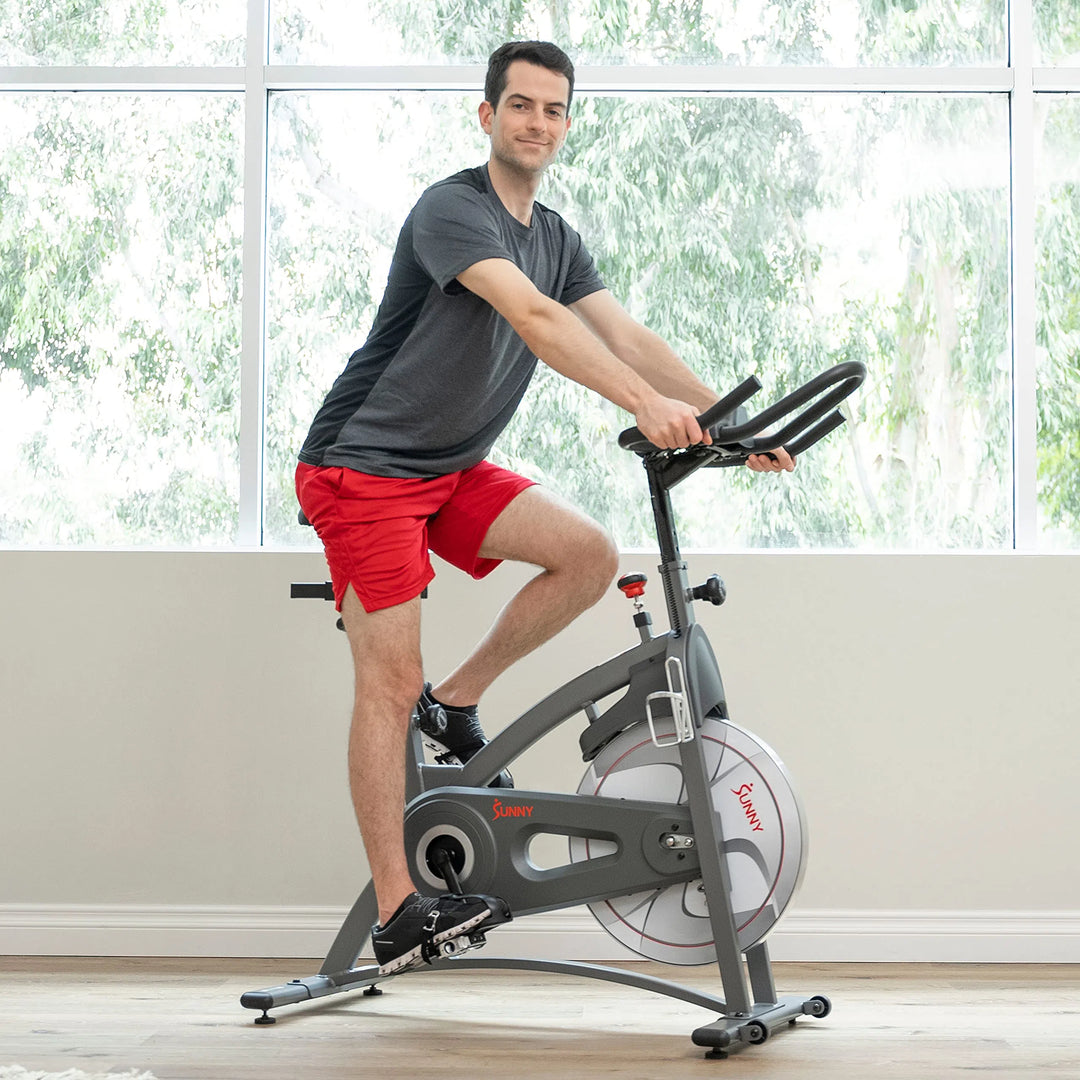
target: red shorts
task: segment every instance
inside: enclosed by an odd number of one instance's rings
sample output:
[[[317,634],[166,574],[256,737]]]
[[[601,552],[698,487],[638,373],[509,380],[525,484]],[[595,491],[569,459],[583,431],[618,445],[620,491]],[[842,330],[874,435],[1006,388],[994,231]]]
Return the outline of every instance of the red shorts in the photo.
[[[389,607],[417,597],[434,576],[428,549],[478,580],[494,570],[501,560],[483,558],[478,554],[489,527],[510,501],[535,482],[485,461],[462,471],[434,478],[400,478],[373,476],[340,466],[316,467],[300,462],[296,472],[296,492],[305,516],[313,524],[324,546],[338,610],[350,583],[367,612]]]

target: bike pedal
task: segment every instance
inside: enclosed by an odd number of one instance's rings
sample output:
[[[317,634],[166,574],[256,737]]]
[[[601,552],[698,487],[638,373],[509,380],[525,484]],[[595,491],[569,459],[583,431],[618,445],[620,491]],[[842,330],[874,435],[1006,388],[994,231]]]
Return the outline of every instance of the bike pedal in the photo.
[[[442,957],[448,959],[454,959],[473,949],[481,947],[486,944],[486,938],[484,933],[480,931],[474,931],[451,939],[438,946]]]
[[[450,752],[441,744],[433,741],[425,740],[423,743],[425,749],[431,753],[435,759],[437,764],[459,765],[463,764],[457,756]]]

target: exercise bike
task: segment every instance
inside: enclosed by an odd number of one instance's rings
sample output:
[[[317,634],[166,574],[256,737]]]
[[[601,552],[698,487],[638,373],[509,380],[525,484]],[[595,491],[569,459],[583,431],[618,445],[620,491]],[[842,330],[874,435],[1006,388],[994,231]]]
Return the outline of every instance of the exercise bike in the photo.
[[[382,993],[375,984],[426,972],[479,968],[543,971],[601,979],[665,995],[719,1013],[719,1018],[692,1031],[691,1040],[715,1058],[765,1039],[802,1016],[825,1017],[832,1007],[826,995],[777,997],[765,939],[798,888],[806,857],[806,823],[782,761],[760,739],[729,721],[721,673],[704,629],[693,617],[692,602],[724,603],[725,587],[717,575],[692,588],[680,555],[669,491],[701,467],[730,467],[781,446],[800,454],[845,421],[837,407],[866,377],[863,365],[849,361],[828,370],[750,419],[744,406],[762,385],[748,378],[698,419],[714,440],[682,450],[659,450],[634,427],[619,435],[620,446],[641,456],[649,484],[670,630],[656,635],[642,599],[645,575],[626,575],[617,584],[633,602],[638,644],[560,687],[507,726],[464,765],[427,764],[418,716],[409,728],[404,837],[414,883],[425,893],[480,893],[505,898],[515,918],[586,904],[610,935],[645,958],[676,965],[718,964],[723,998],[621,968],[569,961],[471,956],[485,940],[482,932],[455,938],[431,951],[428,966],[389,976],[357,962],[378,913],[373,884],[369,882],[349,912],[317,975],[242,995],[242,1006],[262,1011],[255,1024],[273,1024],[269,1009],[362,988],[367,996]],[[507,766],[545,735],[577,716],[585,722],[578,741],[587,771],[574,795],[489,786]],[[567,837],[568,857],[563,865],[542,868],[530,856],[530,843],[542,833]],[[329,583],[293,584],[292,595],[334,599]]]

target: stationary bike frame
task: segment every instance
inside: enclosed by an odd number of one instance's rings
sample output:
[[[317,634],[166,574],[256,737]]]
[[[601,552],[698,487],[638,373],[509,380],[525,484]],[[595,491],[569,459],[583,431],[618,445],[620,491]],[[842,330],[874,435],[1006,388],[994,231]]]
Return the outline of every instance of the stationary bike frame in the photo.
[[[505,899],[516,918],[702,879],[723,994],[722,998],[621,968],[567,961],[473,957],[471,951],[403,974],[466,969],[528,969],[597,978],[660,993],[720,1013],[718,1019],[691,1032],[694,1044],[713,1048],[714,1057],[765,1038],[801,1015],[826,1016],[831,1006],[823,995],[777,998],[765,940],[740,950],[720,817],[712,805],[710,768],[698,732],[707,716],[728,717],[722,679],[711,645],[691,606],[694,598],[722,602],[724,592],[718,578],[692,589],[679,551],[669,491],[699,467],[741,465],[749,455],[783,446],[798,454],[844,421],[836,407],[865,377],[863,365],[848,362],[831,369],[748,421],[742,406],[761,386],[755,378],[747,380],[699,418],[703,429],[728,420],[713,433],[713,443],[672,452],[649,445],[635,427],[621,434],[619,444],[643,456],[661,554],[660,571],[670,629],[653,637],[647,614],[637,613],[641,643],[569,681],[510,724],[464,765],[425,764],[422,733],[412,724],[407,747],[405,837],[415,883],[435,895],[460,878],[461,891],[493,894]],[[674,729],[687,801],[678,804],[489,787],[489,783],[532,745],[569,720],[582,714],[587,722],[579,741],[586,762],[633,723],[647,733],[646,716],[660,710],[665,735]],[[264,1012],[255,1023],[273,1023],[271,1008],[361,988],[369,995],[380,993],[375,984],[402,976],[380,976],[377,965],[355,966],[378,914],[373,884],[369,881],[345,919],[317,975],[241,996],[241,1005]],[[528,857],[529,844],[538,833],[614,841],[615,853],[548,869],[538,868]],[[434,842],[450,840],[460,857],[454,871],[427,856]],[[759,433],[804,406],[809,406],[769,437]],[[294,595],[325,595],[321,586],[294,586]]]

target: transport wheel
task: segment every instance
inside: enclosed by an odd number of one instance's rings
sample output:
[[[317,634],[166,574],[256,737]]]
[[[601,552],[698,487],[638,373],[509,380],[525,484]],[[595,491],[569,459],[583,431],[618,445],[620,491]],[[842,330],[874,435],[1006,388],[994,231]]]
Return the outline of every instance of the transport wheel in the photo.
[[[807,842],[804,814],[782,762],[765,743],[722,717],[709,713],[697,734],[704,744],[714,810],[719,814],[740,950],[744,951],[768,934],[795,893],[804,868]],[[716,954],[703,884],[699,879],[626,896],[606,899],[587,905],[605,930],[631,950],[650,959],[677,965],[701,965],[715,962]],[[579,794],[685,804],[687,797],[677,745],[657,749],[644,722],[627,728],[601,750],[589,767],[577,789]],[[572,836],[570,840],[570,861],[580,862],[614,852],[613,842]]]
[[[818,1018],[823,1018],[829,1015],[832,1007],[829,999],[821,994],[813,997],[804,1003],[803,1010],[805,1014]]]
[[[746,1040],[751,1044],[757,1045],[765,1042],[769,1036],[768,1028],[758,1021],[753,1021],[745,1027]]]

